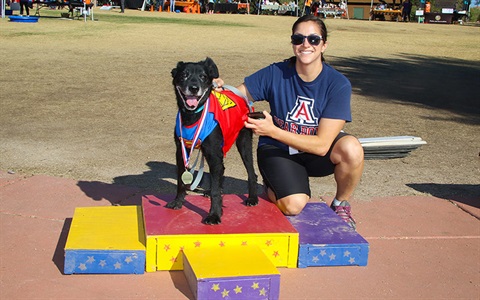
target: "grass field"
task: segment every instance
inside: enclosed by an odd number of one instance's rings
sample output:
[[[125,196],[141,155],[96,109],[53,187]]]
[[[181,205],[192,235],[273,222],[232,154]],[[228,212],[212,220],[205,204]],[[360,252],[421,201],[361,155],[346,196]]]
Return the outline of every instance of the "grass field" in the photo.
[[[295,17],[244,15],[201,15],[145,12],[129,10],[124,13],[95,10],[95,21],[61,19],[59,10],[42,9],[39,23],[15,23],[0,19],[1,90],[0,135],[0,169],[29,174],[46,174],[86,180],[128,184],[174,192],[173,122],[176,112],[170,72],[178,61],[197,61],[209,56],[218,64],[221,76],[228,85],[239,85],[245,76],[269,64],[292,56],[289,35]],[[333,19],[326,19],[329,45],[326,54],[326,60],[350,79],[354,90],[352,102],[354,120],[345,129],[360,137],[403,135],[420,136],[429,143],[404,159],[368,162],[356,198],[365,199],[377,195],[402,195],[419,193],[479,195],[480,164],[478,135],[480,122],[479,88],[480,60],[480,27]],[[243,192],[245,175],[236,154],[228,154],[226,192]],[[334,194],[333,180],[329,179],[315,184],[314,193],[324,195]],[[265,108],[265,103],[257,103],[257,110]]]

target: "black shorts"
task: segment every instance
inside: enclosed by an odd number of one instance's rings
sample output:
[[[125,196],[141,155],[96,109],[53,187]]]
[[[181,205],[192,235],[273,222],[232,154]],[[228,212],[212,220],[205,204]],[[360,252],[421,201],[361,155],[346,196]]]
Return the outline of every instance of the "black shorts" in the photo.
[[[333,174],[335,166],[330,159],[330,155],[333,147],[339,139],[350,134],[340,132],[333,142],[329,150],[325,156],[320,156],[308,153],[300,153],[291,155],[286,151],[275,146],[269,145],[263,145],[257,149],[257,159],[259,169],[265,183],[275,194],[277,199],[280,199],[293,194],[301,193],[306,194],[311,198],[311,192],[309,184],[309,177],[323,177]]]

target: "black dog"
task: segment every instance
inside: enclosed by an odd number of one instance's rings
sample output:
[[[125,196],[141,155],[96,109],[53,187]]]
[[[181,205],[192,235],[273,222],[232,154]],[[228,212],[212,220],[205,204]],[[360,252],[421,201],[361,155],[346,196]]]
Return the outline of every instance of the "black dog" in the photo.
[[[187,185],[191,183],[191,178],[185,178],[187,172],[189,155],[191,151],[192,144],[196,139],[195,135],[188,143],[188,139],[181,135],[189,128],[195,128],[195,124],[202,124],[204,120],[208,120],[207,110],[212,106],[217,99],[210,99],[213,87],[212,80],[219,77],[218,69],[213,60],[207,57],[206,60],[195,63],[191,62],[179,62],[171,72],[179,111],[175,133],[177,176],[177,194],[175,200],[167,203],[166,207],[174,209],[182,208],[186,194]],[[194,148],[199,148],[208,163],[211,177],[211,185],[210,189],[211,205],[208,216],[202,221],[206,224],[221,224],[222,208],[222,190],[224,171],[224,156],[227,151],[224,147],[226,138],[231,137],[231,134],[226,134],[224,128],[234,128],[229,124],[223,127],[216,123],[210,133],[206,136],[200,133]],[[241,120],[241,127],[236,130],[237,137],[235,143],[247,170],[249,195],[246,201],[246,206],[254,206],[258,204],[257,189],[257,178],[253,165],[252,142],[252,131],[244,127]],[[209,126],[196,125],[203,129]],[[226,109],[220,109],[220,113],[225,113]],[[241,105],[226,105],[230,107]],[[183,127],[183,131],[178,129]]]

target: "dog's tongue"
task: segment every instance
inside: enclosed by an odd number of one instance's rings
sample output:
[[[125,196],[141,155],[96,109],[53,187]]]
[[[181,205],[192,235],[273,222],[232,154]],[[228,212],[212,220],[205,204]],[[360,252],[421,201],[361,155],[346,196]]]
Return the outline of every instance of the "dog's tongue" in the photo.
[[[195,97],[188,97],[186,101],[187,105],[191,107],[196,107],[198,104],[198,99]]]

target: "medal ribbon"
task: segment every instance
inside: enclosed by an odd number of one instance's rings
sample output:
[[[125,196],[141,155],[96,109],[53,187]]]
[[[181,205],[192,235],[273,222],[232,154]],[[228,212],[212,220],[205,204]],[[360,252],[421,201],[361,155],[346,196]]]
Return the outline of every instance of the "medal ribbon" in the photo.
[[[183,128],[180,112],[178,114],[178,120],[180,128],[180,137],[182,153],[183,158],[185,167],[188,171],[189,161],[190,159],[197,142],[202,129],[205,122],[206,116],[207,112],[208,114],[210,97],[209,97],[206,102],[204,106],[201,118],[199,123],[194,134],[192,142],[192,145],[190,149],[190,153],[187,153],[187,150],[184,141],[182,133],[182,126]]]

